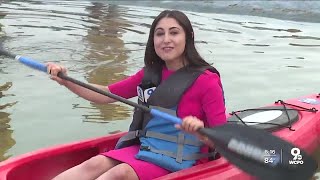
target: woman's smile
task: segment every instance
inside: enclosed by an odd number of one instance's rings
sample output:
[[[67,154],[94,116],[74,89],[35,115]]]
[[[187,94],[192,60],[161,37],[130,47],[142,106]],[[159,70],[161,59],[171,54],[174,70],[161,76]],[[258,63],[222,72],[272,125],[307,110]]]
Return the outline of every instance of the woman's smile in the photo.
[[[171,51],[175,48],[171,47],[164,47],[162,48],[165,53],[168,53],[173,52]]]

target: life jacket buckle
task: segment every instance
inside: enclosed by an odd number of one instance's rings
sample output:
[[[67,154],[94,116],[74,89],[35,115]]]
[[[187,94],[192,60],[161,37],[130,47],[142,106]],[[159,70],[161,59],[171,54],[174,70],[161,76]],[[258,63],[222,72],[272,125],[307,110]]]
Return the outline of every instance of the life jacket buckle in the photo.
[[[150,147],[148,146],[142,146],[141,144],[140,149],[141,150],[146,151],[150,151]]]

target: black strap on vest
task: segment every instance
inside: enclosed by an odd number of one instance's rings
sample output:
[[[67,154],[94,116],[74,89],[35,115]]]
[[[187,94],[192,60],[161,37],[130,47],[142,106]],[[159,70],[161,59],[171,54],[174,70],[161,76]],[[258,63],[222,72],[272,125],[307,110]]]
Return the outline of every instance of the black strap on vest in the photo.
[[[165,108],[171,108],[177,105],[185,91],[190,87],[203,72],[202,70],[187,68],[189,67],[183,67],[175,72],[159,85],[148,99],[148,105],[159,106]]]

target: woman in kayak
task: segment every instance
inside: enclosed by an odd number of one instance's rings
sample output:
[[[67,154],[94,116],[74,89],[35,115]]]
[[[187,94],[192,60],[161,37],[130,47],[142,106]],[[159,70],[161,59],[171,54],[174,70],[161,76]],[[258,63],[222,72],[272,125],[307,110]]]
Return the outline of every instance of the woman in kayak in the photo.
[[[151,116],[136,108],[128,134],[119,140],[115,149],[98,155],[58,175],[54,180],[67,179],[138,179],[142,180],[153,179],[183,169],[188,168],[211,157],[213,153],[208,153],[208,150],[199,139],[203,138],[195,132],[200,128],[217,126],[226,123],[225,109],[223,91],[218,71],[207,63],[198,53],[195,47],[193,28],[187,16],[183,12],[172,10],[165,10],[156,17],[152,24],[146,47],[144,61],[144,68],[126,79],[108,86],[94,85],[99,88],[125,98],[130,98],[138,96],[138,103],[147,106],[157,106],[169,109],[183,120],[181,125],[174,125],[167,120]],[[58,72],[66,73],[66,67],[48,62],[47,67],[52,79],[63,85],[76,94],[90,101],[102,104],[115,102],[115,100],[82,87],[57,77]]]

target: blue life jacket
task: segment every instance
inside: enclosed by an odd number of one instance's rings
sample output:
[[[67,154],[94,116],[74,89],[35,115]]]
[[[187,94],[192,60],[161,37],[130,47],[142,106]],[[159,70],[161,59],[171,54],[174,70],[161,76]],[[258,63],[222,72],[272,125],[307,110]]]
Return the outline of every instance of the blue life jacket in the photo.
[[[141,143],[139,152],[136,156],[136,158],[146,161],[151,162],[172,172],[181,170],[190,167],[195,164],[196,160],[204,157],[208,157],[208,154],[200,154],[200,148],[203,144],[194,136],[190,134],[182,132],[174,127],[172,123],[166,120],[157,117],[151,119],[145,128],[144,134],[140,134],[140,141]]]
[[[153,117],[148,113],[144,113],[139,109],[135,109],[133,120],[130,126],[128,133],[120,139],[116,146],[116,149],[126,147],[135,144],[140,144],[140,149],[135,158],[150,162],[159,166],[172,172],[188,168],[194,165],[197,160],[206,157],[211,157],[215,155],[215,152],[209,153],[201,153],[200,148],[204,145],[195,136],[181,131],[175,128],[172,122],[157,117]],[[144,68],[144,77],[142,82],[137,89],[138,91],[138,103],[148,106],[154,106],[166,108],[169,113],[176,115],[176,110],[181,97],[184,93],[208,67],[200,68],[196,68],[184,67],[175,72],[166,80],[160,83],[161,79],[161,73],[162,69],[152,70]],[[213,68],[213,72],[219,73]]]

